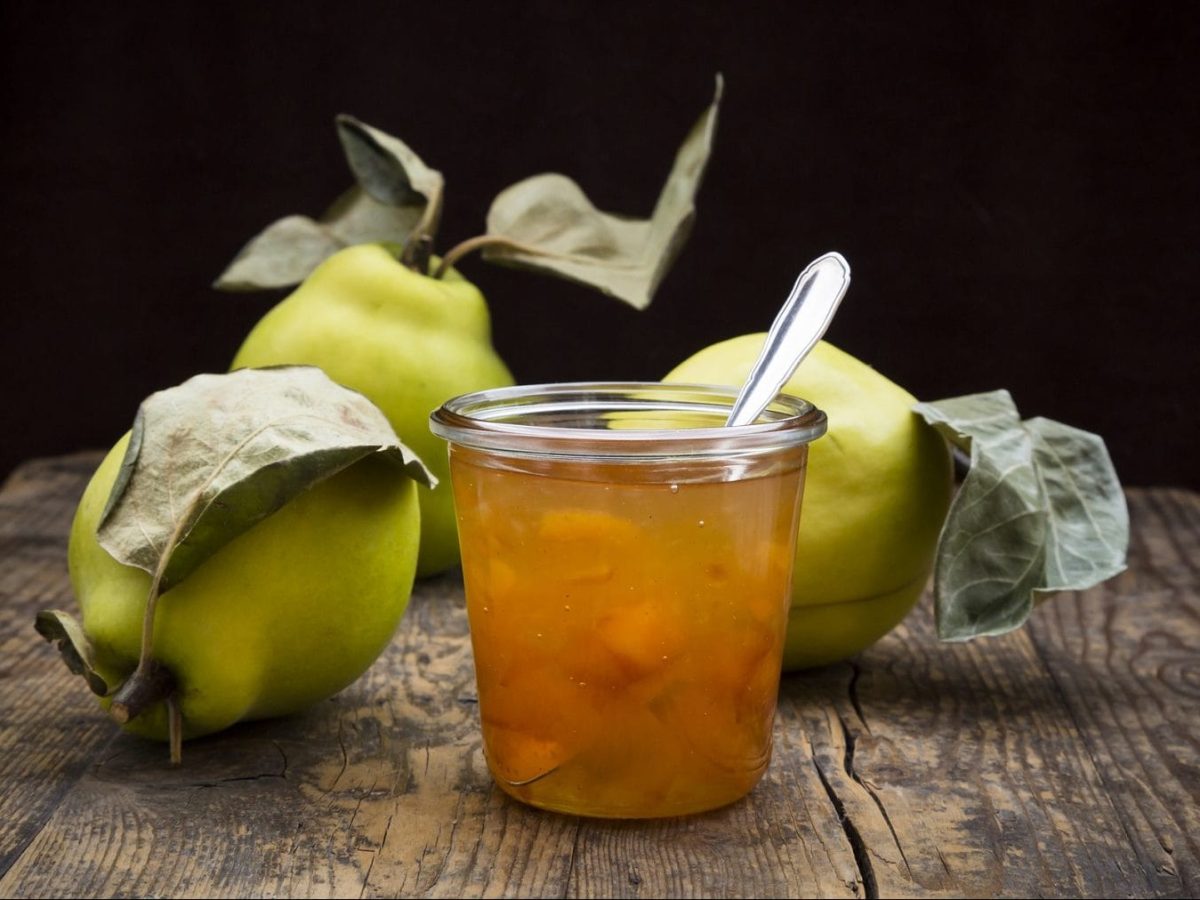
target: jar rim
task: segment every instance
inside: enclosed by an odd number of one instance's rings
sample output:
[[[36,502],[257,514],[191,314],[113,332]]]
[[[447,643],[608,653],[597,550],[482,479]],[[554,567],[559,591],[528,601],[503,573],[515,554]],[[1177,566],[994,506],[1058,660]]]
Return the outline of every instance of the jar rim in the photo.
[[[710,457],[793,448],[811,442],[826,432],[827,416],[809,401],[780,393],[754,424],[731,427],[723,426],[738,392],[736,388],[721,385],[686,383],[593,381],[521,385],[477,391],[452,398],[431,414],[430,429],[440,438],[474,449],[537,456],[622,458]],[[630,413],[659,413],[681,424],[689,419],[704,423],[697,426],[638,428],[634,416],[611,429],[615,417]]]

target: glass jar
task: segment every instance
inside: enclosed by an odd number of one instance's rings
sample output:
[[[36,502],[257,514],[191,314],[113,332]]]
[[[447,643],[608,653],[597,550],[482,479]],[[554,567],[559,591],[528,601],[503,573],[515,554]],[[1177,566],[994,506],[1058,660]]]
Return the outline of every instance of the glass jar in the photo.
[[[431,416],[431,430],[448,441],[485,752],[490,770],[503,791],[531,805],[573,814],[610,817],[672,816],[719,807],[748,794],[768,767],[808,442],[825,433],[825,415],[804,400],[780,395],[754,425],[722,428],[737,392],[723,387],[653,383],[583,383],[521,386],[472,393],[449,401]]]

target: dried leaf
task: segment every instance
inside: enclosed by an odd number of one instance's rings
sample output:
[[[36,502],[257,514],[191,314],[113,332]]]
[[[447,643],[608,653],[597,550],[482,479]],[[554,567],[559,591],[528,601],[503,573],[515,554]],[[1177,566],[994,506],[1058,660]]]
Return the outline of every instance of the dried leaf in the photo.
[[[434,480],[419,459],[398,440],[383,414],[362,395],[336,384],[316,367],[289,366],[266,369],[243,369],[224,375],[199,375],[174,388],[150,395],[139,408],[126,454],[96,532],[101,545],[118,561],[154,573],[162,569],[160,593],[181,581],[212,554],[309,487],[368,456],[378,454],[399,466],[399,473],[429,486]]]
[[[356,186],[344,193],[318,221],[297,214],[276,221],[248,243],[213,285],[221,290],[246,291],[293,286],[304,280],[320,263],[340,250],[355,244],[376,242],[402,244],[418,223],[423,209],[414,207],[392,207],[381,204]]]
[[[283,218],[270,225],[246,245],[213,285],[222,290],[237,291],[284,287],[299,283],[321,262],[341,248],[342,244],[321,224],[306,217],[297,215]]]
[[[650,219],[635,219],[598,210],[575,182],[561,174],[536,175],[507,188],[494,200],[487,216],[487,235],[508,241],[488,244],[483,251],[484,258],[498,263],[537,270],[590,286],[641,309],[646,307],[685,242],[695,215],[694,198],[700,185],[712,145],[723,82],[718,75],[713,101],[684,140]]]
[[[346,115],[337,116],[337,129],[348,163],[358,183],[340,196],[318,220],[297,214],[279,219],[247,243],[213,285],[220,290],[246,291],[287,287],[300,283],[325,259],[342,249],[355,244],[380,242],[404,246],[421,223],[431,234],[436,228],[442,202],[443,180],[440,173],[428,167],[404,142]]]
[[[369,195],[382,204],[398,207],[409,206],[422,208],[429,202],[440,206],[444,183],[441,173],[428,167],[412,149],[399,139],[364,123],[351,116],[343,114],[336,118],[339,137],[348,163],[358,183]]]
[[[1045,591],[1076,590],[1101,582],[1124,570],[1129,534],[1128,513],[1119,481],[1103,441],[1099,436],[1044,418],[1032,418],[1023,423],[1033,439],[1035,459],[1048,503],[1047,524],[1053,538],[1048,544]]]
[[[339,248],[364,243],[388,243],[401,244],[417,225],[423,210],[422,206],[389,206],[374,199],[362,188],[356,185],[345,192],[334,202],[321,219],[330,235],[340,244]]]
[[[918,404],[913,408],[954,445],[970,452],[971,467],[951,507],[940,539],[935,566],[935,604],[939,636],[947,641],[1008,632],[1025,623],[1034,605],[1058,590],[1084,590],[1123,570],[1129,534],[1128,516],[1123,493],[1101,437],[1045,419],[1021,421],[1016,407],[1006,390]]]
[[[95,648],[76,619],[68,613],[57,610],[44,610],[37,614],[34,627],[47,642],[56,644],[69,670],[83,677],[92,691],[99,696],[107,696],[113,689],[97,669]]]

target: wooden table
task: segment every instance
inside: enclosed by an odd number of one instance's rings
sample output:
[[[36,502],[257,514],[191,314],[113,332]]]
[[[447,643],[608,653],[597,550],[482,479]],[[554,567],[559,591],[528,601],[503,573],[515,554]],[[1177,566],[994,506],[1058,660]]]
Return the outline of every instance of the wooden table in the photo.
[[[711,814],[653,822],[609,822],[542,813],[509,800],[492,785],[482,756],[461,584],[453,577],[422,583],[391,649],[358,683],[303,716],[242,726],[186,746],[183,768],[169,768],[164,747],[121,734],[32,628],[34,610],[71,604],[64,550],[70,517],[96,456],[35,460],[14,473],[0,492],[0,749],[0,896],[454,896],[1188,896],[1200,889],[1200,495],[1167,489],[1129,491],[1133,530],[1130,571],[1096,589],[1048,601],[1021,633],[965,645],[937,644],[927,601],[900,628],[852,662],[784,677],[770,773],[748,799]]]

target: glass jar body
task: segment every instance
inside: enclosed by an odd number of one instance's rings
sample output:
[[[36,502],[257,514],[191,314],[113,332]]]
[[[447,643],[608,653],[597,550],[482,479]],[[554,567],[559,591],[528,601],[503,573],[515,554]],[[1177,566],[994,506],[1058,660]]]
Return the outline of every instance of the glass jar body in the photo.
[[[450,458],[485,751],[491,772],[503,791],[531,805],[571,814],[637,818],[687,814],[721,806],[745,796],[761,778],[769,761],[807,449],[806,442],[786,441],[750,452],[680,444],[672,450],[630,456],[608,433],[600,446],[586,446],[591,422],[579,435],[579,454],[451,443]],[[605,432],[626,430],[631,440],[645,442],[644,420],[629,410],[603,418]]]

